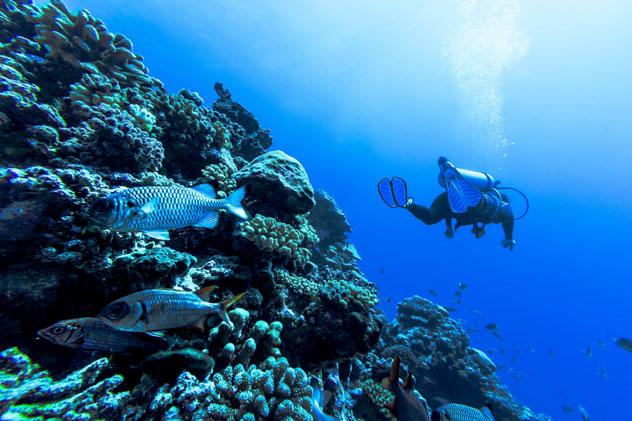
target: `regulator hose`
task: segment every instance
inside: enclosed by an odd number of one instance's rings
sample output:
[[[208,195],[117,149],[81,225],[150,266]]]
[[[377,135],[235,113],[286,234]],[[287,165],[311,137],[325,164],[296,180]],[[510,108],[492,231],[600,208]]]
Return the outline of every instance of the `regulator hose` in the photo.
[[[514,217],[514,220],[518,220],[522,219],[528,214],[530,207],[530,203],[527,197],[523,192],[518,189],[511,187],[496,187],[497,190],[508,190],[513,191],[519,194],[524,199],[526,206],[526,207],[523,213],[518,217]]]

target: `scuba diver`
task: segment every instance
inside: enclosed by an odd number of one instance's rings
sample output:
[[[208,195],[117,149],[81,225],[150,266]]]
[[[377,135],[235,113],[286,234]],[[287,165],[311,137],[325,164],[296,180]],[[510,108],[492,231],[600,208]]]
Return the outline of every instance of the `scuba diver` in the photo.
[[[502,225],[504,237],[500,245],[512,251],[517,242],[513,239],[514,220],[523,218],[529,210],[529,203],[527,197],[519,190],[509,187],[498,187],[500,181],[495,181],[493,177],[486,173],[457,168],[446,157],[440,157],[438,161],[440,169],[439,184],[447,190],[436,197],[429,208],[414,203],[413,199],[408,197],[406,181],[398,177],[384,178],[378,184],[378,191],[383,201],[391,208],[405,208],[415,217],[428,225],[433,225],[443,220],[446,224],[445,237],[453,238],[455,230],[464,225],[473,225],[472,232],[476,238],[481,238],[485,233],[486,224],[498,223]],[[526,211],[520,216],[515,219],[509,198],[498,190],[512,190],[518,193],[524,198],[526,205]],[[453,228],[452,219],[456,220],[456,224]]]

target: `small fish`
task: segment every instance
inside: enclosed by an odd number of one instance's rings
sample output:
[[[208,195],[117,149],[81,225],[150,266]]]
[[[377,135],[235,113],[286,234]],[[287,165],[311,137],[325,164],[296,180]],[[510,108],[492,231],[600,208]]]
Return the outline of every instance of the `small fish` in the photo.
[[[562,409],[562,411],[569,414],[575,412],[575,408],[573,406],[569,405],[563,405],[561,409]]]
[[[98,223],[115,231],[128,232],[143,232],[154,239],[169,240],[168,230],[191,226],[202,227],[211,229],[216,227],[219,217],[219,210],[225,209],[242,219],[247,219],[248,215],[241,205],[245,192],[243,186],[225,199],[217,199],[213,187],[207,184],[203,184],[190,188],[179,186],[154,186],[129,188],[97,200],[92,207],[92,214]]]
[[[554,349],[550,348],[548,350],[548,356],[549,358],[553,358],[555,355]]]
[[[436,297],[438,297],[438,293],[433,289],[428,289],[428,293],[433,296]]]
[[[593,354],[592,347],[590,344],[584,351],[584,355],[588,358],[591,358]]]
[[[386,297],[386,301],[387,303],[391,303],[392,300],[391,297]]]
[[[433,411],[431,419],[433,421],[494,421],[495,419],[490,406],[486,406],[479,409],[461,404],[450,403],[442,406]]]
[[[225,322],[232,326],[226,310],[240,299],[245,293],[239,294],[220,303],[208,303],[208,296],[214,287],[208,287],[195,292],[154,289],[146,290],[130,294],[111,303],[102,310],[98,317],[104,322],[116,329],[132,332],[144,332],[166,330],[195,324],[203,328],[207,317],[214,314],[219,316]]]
[[[583,421],[590,421],[590,417],[588,413],[585,408],[583,408],[580,404],[578,407],[578,411]]]
[[[385,272],[383,268],[380,268],[379,270],[380,274],[384,274]]]
[[[467,284],[463,282],[459,282],[458,285],[458,286],[461,291],[465,291],[468,287],[468,285]]]
[[[499,330],[499,326],[495,323],[489,323],[485,325],[485,328],[490,331],[497,331]]]
[[[98,319],[86,317],[61,321],[38,331],[38,336],[59,345],[81,350],[128,353],[136,351],[153,352],[167,348],[167,340],[143,334],[128,333],[115,329]]]
[[[501,332],[496,331],[492,331],[491,334],[501,341],[505,338],[499,333]]]
[[[473,308],[469,308],[469,311],[475,315],[479,317],[484,318],[486,317],[484,313],[478,310]]]
[[[605,343],[602,339],[598,339],[597,342],[597,346],[602,349],[605,348]]]
[[[606,371],[604,367],[600,365],[599,376],[602,380],[606,380],[608,376]]]
[[[627,351],[632,353],[632,340],[629,339],[624,337],[620,337],[615,340],[615,345]]]
[[[462,297],[462,293],[461,290],[457,290],[454,292],[454,296],[460,298]]]

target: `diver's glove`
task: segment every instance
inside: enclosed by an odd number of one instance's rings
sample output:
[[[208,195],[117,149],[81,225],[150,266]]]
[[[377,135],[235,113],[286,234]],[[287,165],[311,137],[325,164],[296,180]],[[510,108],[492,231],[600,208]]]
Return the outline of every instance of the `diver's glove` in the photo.
[[[505,248],[507,248],[511,251],[513,251],[514,246],[517,244],[515,240],[511,239],[504,239],[501,241],[501,245]]]

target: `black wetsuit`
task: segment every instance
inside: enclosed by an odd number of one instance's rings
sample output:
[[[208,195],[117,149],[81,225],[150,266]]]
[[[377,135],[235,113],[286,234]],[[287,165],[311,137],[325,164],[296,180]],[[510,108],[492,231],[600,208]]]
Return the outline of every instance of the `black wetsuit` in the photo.
[[[478,224],[501,223],[506,240],[512,240],[514,223],[514,217],[512,209],[508,199],[505,195],[501,195],[503,203],[499,203],[499,199],[491,194],[484,193],[480,203],[474,208],[469,208],[465,213],[454,213],[450,208],[446,191],[435,198],[430,208],[420,205],[412,204],[405,207],[417,218],[429,226],[445,220],[448,229],[452,231],[452,218],[457,221],[455,228],[465,225],[473,225],[478,228]]]

